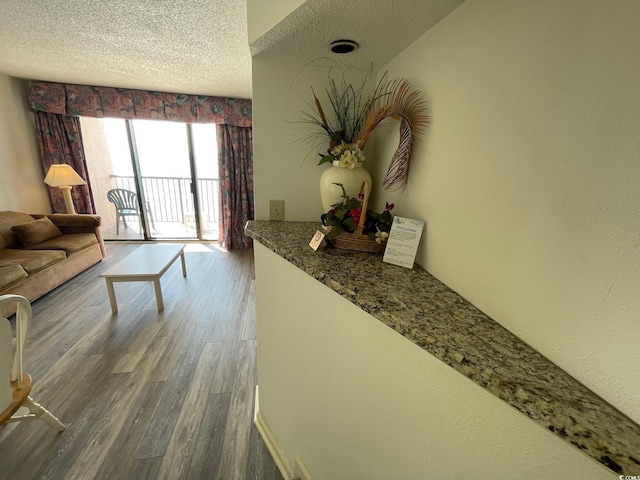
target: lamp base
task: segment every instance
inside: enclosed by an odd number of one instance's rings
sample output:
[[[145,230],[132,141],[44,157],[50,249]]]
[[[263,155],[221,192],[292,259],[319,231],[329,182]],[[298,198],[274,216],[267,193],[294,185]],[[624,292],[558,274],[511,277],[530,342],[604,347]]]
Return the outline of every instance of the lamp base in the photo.
[[[62,191],[65,202],[66,208],[68,214],[76,214],[73,203],[71,195],[71,186],[61,186],[59,187]]]

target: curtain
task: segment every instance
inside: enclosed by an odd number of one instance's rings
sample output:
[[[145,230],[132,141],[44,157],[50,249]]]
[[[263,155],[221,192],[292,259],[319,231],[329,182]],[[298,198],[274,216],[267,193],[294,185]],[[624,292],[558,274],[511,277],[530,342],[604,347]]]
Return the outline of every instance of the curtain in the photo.
[[[230,249],[234,248],[247,249],[252,247],[252,241],[244,232],[244,227],[247,221],[254,219],[253,168],[252,128],[218,124],[217,129],[219,162],[220,206],[220,223],[219,242],[223,248]]]
[[[91,194],[79,119],[75,117],[37,111],[35,115],[36,130],[45,177],[51,164],[69,164],[88,184],[73,186],[71,192],[74,205],[77,212],[91,214],[95,213],[95,208]],[[66,208],[62,192],[59,187],[49,187],[49,194],[54,211],[58,213],[66,213]]]
[[[119,88],[68,84],[39,81],[33,81],[30,86],[29,99],[31,111],[43,111],[64,115],[94,117],[100,118],[109,117],[129,119],[151,119],[175,121],[186,123],[211,123],[250,127],[252,123],[252,103],[250,99],[205,96]]]

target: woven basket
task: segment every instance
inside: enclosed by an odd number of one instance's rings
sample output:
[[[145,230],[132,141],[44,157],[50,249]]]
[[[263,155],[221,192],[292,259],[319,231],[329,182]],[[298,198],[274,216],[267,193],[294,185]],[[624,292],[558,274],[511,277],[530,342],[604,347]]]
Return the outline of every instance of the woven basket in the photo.
[[[369,183],[366,179],[362,184],[359,194],[364,194],[362,209],[362,213],[357,227],[355,233],[348,233],[344,232],[335,238],[326,240],[335,248],[339,249],[375,253],[382,252],[385,248],[385,242],[379,243],[362,234],[366,220],[366,214],[371,187]]]

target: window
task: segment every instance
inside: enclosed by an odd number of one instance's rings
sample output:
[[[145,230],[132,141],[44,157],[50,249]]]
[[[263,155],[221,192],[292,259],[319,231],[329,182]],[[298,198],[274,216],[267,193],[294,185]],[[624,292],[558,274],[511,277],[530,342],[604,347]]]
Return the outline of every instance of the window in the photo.
[[[97,212],[103,218],[103,234],[105,239],[193,239],[216,240],[218,232],[218,171],[216,124],[188,124],[176,122],[149,120],[102,119],[81,117],[81,126],[92,191]],[[116,192],[134,200],[133,204],[117,204]],[[111,194],[112,202],[107,197],[109,192],[118,189]]]

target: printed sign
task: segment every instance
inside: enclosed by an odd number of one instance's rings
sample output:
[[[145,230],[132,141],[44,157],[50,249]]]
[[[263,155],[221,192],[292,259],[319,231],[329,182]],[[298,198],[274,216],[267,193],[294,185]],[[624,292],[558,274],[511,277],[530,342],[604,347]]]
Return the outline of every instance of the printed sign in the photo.
[[[392,225],[384,254],[383,261],[392,264],[408,268],[413,268],[414,261],[424,225],[423,221],[411,219],[395,216]]]

